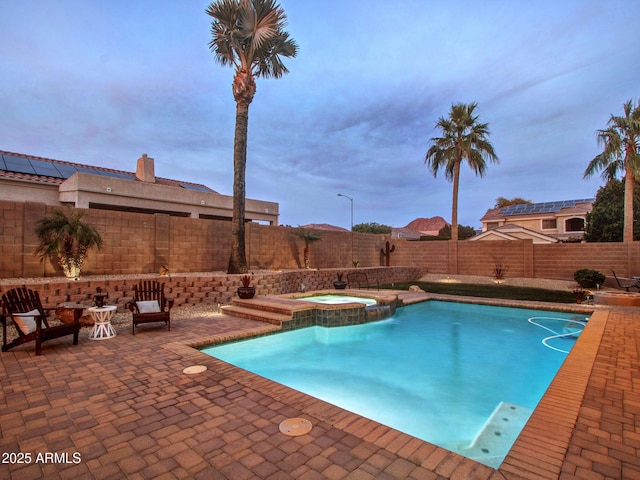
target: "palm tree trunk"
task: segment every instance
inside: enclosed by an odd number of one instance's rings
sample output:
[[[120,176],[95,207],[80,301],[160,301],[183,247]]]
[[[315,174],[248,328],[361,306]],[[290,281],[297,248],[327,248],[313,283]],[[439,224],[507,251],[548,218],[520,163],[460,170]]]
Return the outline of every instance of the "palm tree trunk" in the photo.
[[[245,204],[246,190],[245,186],[246,168],[246,161],[248,126],[248,121],[249,103],[243,100],[236,100],[236,120],[234,140],[234,167],[233,200],[232,232],[231,253],[228,268],[228,274],[248,273],[246,258],[245,233]]]
[[[624,217],[623,243],[629,243],[633,242],[633,203],[635,178],[631,168],[626,168],[625,183]]]
[[[456,161],[454,166],[453,187],[452,209],[451,224],[451,239],[457,242],[458,238],[458,195],[459,185],[460,167],[461,161]]]

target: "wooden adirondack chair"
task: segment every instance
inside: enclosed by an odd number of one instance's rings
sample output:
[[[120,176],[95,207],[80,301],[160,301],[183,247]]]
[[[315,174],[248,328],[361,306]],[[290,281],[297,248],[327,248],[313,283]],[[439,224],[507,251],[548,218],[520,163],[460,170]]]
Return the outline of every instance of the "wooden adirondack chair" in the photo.
[[[73,344],[77,345],[81,325],[78,321],[57,326],[49,326],[47,319],[47,314],[55,309],[43,309],[38,292],[23,287],[10,290],[2,296],[2,313],[0,317],[3,330],[3,340],[2,351],[6,351],[18,345],[29,342],[34,341],[36,355],[42,355],[42,342],[52,339],[69,335],[73,335]],[[19,335],[12,341],[7,343],[7,325],[9,319]]]
[[[162,321],[166,323],[168,331],[170,331],[170,312],[175,300],[166,298],[164,292],[165,284],[157,281],[144,281],[134,286],[134,300],[129,302],[128,306],[133,315],[132,328],[132,332],[135,336],[135,327],[139,324]]]

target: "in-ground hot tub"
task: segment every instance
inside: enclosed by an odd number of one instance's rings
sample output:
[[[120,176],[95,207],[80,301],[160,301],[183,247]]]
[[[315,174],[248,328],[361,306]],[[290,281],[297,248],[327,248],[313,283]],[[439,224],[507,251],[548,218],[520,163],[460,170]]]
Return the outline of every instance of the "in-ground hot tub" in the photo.
[[[306,302],[314,305],[314,325],[330,327],[334,326],[355,325],[385,319],[394,315],[398,301],[396,294],[389,294],[351,293],[347,294],[328,291],[320,291],[315,293],[305,293],[297,294],[287,297],[302,302]]]
[[[299,300],[314,302],[332,305],[350,303],[362,303],[368,306],[377,304],[377,300],[374,298],[357,296],[332,294],[321,294],[317,295],[313,295],[295,298]]]
[[[640,306],[640,293],[617,291],[599,291],[594,294],[594,304],[599,305],[635,306]]]

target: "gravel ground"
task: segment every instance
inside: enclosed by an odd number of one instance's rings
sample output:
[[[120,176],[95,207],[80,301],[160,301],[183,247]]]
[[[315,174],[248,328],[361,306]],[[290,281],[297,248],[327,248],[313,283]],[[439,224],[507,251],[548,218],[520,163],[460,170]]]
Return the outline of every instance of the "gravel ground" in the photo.
[[[499,282],[505,285],[547,289],[552,290],[573,290],[577,285],[575,281],[532,278],[519,278],[507,276]],[[492,284],[496,282],[494,278],[487,276],[456,275],[438,274],[427,274],[420,278],[420,281],[431,282],[436,282],[447,281],[459,283],[478,284]]]
[[[171,309],[171,320],[179,320],[193,318],[201,318],[221,315],[220,311],[216,305],[202,304],[197,305],[184,305],[175,307]],[[127,311],[128,312],[115,313],[111,321],[112,325],[117,326],[126,325],[130,326],[132,321],[131,312]],[[90,327],[82,327],[85,328],[92,328]]]

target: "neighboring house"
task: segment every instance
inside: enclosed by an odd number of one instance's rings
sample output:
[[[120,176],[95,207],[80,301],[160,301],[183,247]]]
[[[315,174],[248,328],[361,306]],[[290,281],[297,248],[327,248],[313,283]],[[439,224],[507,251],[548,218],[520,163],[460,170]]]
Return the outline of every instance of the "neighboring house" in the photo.
[[[592,210],[594,198],[550,202],[513,205],[505,208],[489,210],[482,218],[482,233],[471,240],[475,241],[486,239],[498,239],[499,235],[521,238],[526,237],[535,238],[534,243],[549,243],[543,237],[553,238],[557,241],[581,241],[586,223],[586,215]],[[499,230],[493,234],[487,233],[497,229]],[[513,227],[517,225],[518,229],[500,227]],[[543,235],[532,235],[531,232]]]
[[[32,156],[10,152],[0,151],[0,200],[23,202],[38,202],[53,206],[68,205],[81,208],[114,210],[147,213],[163,213],[174,216],[232,220],[233,197],[220,194],[205,185],[155,176],[154,159],[144,154],[138,159],[135,173]],[[278,203],[246,199],[246,221],[257,221],[274,225],[278,224],[279,207]]]
[[[517,240],[528,239],[532,240],[534,244],[558,243],[558,239],[555,237],[543,234],[520,226],[515,224],[507,224],[488,230],[468,239],[470,241],[503,240]]]
[[[419,240],[423,234],[419,231],[407,228],[408,227],[402,227],[398,228],[392,228],[391,238],[403,238],[411,240]]]

